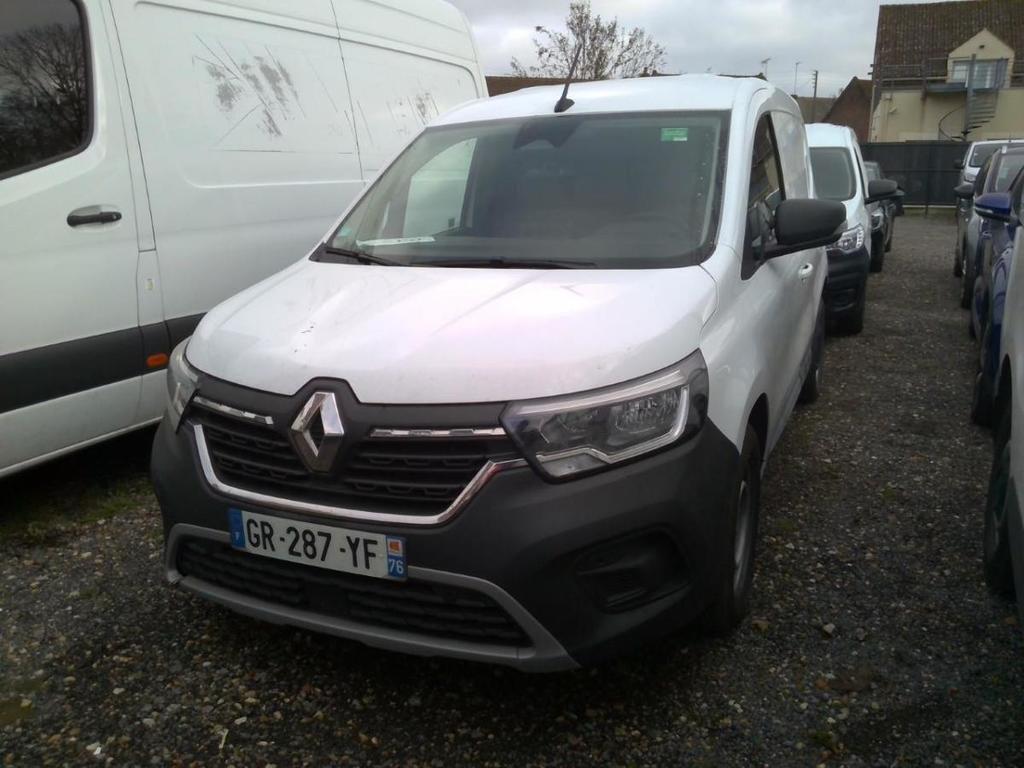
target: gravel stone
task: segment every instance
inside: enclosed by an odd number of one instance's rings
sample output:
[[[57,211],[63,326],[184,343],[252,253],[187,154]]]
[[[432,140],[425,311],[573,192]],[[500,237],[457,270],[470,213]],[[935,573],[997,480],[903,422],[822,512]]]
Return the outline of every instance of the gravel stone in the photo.
[[[1024,646],[1013,605],[987,594],[981,570],[982,511],[991,451],[990,435],[968,423],[975,357],[950,271],[954,230],[949,218],[908,216],[898,220],[895,246],[881,274],[870,278],[865,332],[827,344],[824,393],[817,404],[797,410],[766,471],[752,619],[729,638],[711,640],[689,630],[597,670],[536,677],[471,663],[394,655],[320,635],[251,621],[163,584],[162,532],[156,503],[145,484],[147,434],[97,447],[0,483],[0,764],[22,766],[77,765],[99,759],[110,765],[499,767],[528,766],[1024,766]],[[25,535],[4,529],[4,521],[56,489],[82,519]],[[97,522],[95,510],[104,499],[126,497],[133,503]]]

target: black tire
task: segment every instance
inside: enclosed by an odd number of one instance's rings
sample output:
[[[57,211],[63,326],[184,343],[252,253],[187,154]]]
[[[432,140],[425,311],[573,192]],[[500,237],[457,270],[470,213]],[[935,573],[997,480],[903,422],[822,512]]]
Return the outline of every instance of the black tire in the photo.
[[[866,310],[866,280],[861,289],[858,302],[853,309],[843,315],[835,321],[834,328],[837,334],[844,335],[856,335],[862,332],[864,325],[864,318]]]
[[[1014,581],[1009,543],[1007,495],[1010,467],[1010,427],[1009,408],[1006,408],[996,433],[994,456],[985,510],[984,525],[983,559],[985,582],[994,594],[1012,598],[1014,592]]]
[[[962,275],[960,305],[962,309],[969,309],[971,305],[971,301],[973,297],[975,278],[975,273],[973,260],[969,258],[965,258],[963,262]]]
[[[886,249],[882,243],[877,247],[873,247],[870,259],[869,271],[872,273],[880,273],[883,269]]]
[[[823,379],[825,340],[826,331],[825,310],[824,299],[822,301],[815,327],[812,345],[812,362],[811,367],[804,382],[797,401],[801,404],[811,404],[817,401],[821,394]]]
[[[890,223],[890,225],[884,249],[886,253],[890,252],[892,250],[893,244],[895,225],[895,216]]]
[[[981,426],[987,427],[992,425],[994,406],[994,388],[993,384],[985,373],[983,364],[976,376],[972,397],[971,414],[972,421]],[[991,330],[989,325],[984,333],[983,349],[987,349]]]
[[[963,274],[964,250],[964,245],[962,242],[955,252],[953,270],[954,277],[961,278]]]
[[[748,424],[746,428],[738,475],[726,514],[729,525],[729,550],[723,554],[722,577],[713,602],[704,614],[704,627],[708,633],[720,636],[732,632],[742,621],[749,612],[753,584],[759,514],[761,455],[760,442],[754,429]],[[744,536],[741,544],[738,536]]]

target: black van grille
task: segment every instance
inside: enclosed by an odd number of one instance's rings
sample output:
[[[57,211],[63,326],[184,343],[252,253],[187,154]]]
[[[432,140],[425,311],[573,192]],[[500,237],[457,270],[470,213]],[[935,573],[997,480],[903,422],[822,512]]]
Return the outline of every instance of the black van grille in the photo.
[[[394,582],[344,574],[300,564],[276,561],[233,549],[229,545],[198,539],[185,539],[179,547],[176,566],[183,576],[191,576],[210,584],[272,603],[378,627],[386,627],[432,636],[506,646],[527,647],[531,642],[516,621],[497,603],[487,596],[467,589],[418,581]]]
[[[344,453],[332,475],[316,474],[308,471],[286,436],[273,427],[248,422],[198,407],[193,407],[193,420],[201,424],[215,473],[222,482],[237,488],[295,500],[364,510],[416,515],[432,515],[443,511],[454,501],[487,462],[516,458],[517,452],[507,436],[424,438],[409,437],[363,438]]]

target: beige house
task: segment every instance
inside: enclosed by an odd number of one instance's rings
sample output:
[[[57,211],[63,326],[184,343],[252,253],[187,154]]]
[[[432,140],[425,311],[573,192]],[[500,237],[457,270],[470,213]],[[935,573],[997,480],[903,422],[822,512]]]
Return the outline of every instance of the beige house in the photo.
[[[896,141],[1004,138],[1024,138],[1024,4],[1018,0],[968,0],[957,2],[881,6],[876,38],[870,130],[870,141]]]

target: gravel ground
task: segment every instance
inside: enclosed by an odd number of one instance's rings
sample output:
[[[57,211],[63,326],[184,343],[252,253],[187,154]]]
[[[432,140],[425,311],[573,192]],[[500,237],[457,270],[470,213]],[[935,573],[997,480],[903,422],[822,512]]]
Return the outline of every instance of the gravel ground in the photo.
[[[828,344],[826,393],[818,404],[797,413],[768,469],[764,491],[763,526],[753,616],[732,638],[711,641],[687,633],[602,669],[550,676],[531,676],[468,663],[402,657],[300,631],[265,626],[174,591],[162,584],[158,511],[144,481],[146,436],[115,443],[0,484],[0,761],[8,765],[347,765],[454,766],[1024,765],[1024,646],[1013,606],[987,595],[980,568],[981,515],[990,449],[987,434],[967,424],[973,360],[948,256],[954,230],[947,220],[907,217],[899,221],[896,246],[882,275],[871,277],[866,331]]]

